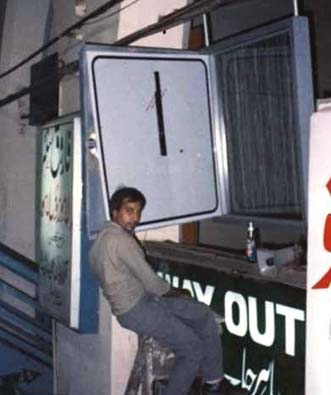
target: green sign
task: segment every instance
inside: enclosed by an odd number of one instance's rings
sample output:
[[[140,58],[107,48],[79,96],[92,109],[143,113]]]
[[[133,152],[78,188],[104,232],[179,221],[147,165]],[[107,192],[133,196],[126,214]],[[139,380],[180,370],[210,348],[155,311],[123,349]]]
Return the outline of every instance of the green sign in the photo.
[[[154,260],[151,253],[151,261],[160,276],[164,278],[175,287],[188,289],[195,298],[207,304],[214,310],[219,322],[222,322],[222,337],[225,373],[230,380],[246,389],[250,395],[304,395],[305,347],[305,291],[274,282],[254,279],[237,275],[230,275],[218,270],[189,264],[174,260],[170,262],[159,258]]]

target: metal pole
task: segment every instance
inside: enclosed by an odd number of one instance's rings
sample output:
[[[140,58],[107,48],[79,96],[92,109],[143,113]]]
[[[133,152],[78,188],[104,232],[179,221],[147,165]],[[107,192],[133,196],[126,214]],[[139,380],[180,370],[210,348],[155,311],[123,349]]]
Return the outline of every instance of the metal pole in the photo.
[[[204,34],[205,42],[205,46],[207,46],[207,48],[210,44],[209,29],[208,18],[206,13],[205,13],[202,15],[203,19]]]
[[[299,15],[298,6],[298,2],[297,0],[293,0],[294,12],[294,16],[298,16]]]

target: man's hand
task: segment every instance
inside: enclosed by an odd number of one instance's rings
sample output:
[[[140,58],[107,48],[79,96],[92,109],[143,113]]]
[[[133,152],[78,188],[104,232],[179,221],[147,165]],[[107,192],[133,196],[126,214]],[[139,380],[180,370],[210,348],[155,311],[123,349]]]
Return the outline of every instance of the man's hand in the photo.
[[[168,297],[175,297],[188,298],[192,298],[191,292],[185,289],[173,288],[172,288],[165,294],[161,296]]]

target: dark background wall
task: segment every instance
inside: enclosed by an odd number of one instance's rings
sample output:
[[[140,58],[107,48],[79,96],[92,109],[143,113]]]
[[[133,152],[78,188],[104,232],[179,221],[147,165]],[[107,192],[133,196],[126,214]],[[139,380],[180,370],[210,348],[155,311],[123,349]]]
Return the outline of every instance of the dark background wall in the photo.
[[[227,37],[232,36],[240,32],[250,30],[257,26],[261,26],[286,17],[293,16],[294,12],[294,4],[293,0],[242,0],[242,2],[235,2],[231,5],[226,7],[221,7],[211,13],[209,18],[211,35],[213,41],[217,41]],[[322,98],[331,97],[331,0],[298,0],[298,5],[299,15],[308,16],[311,35],[311,46],[315,94],[315,98]]]
[[[310,24],[311,34],[314,81],[315,83],[315,96],[318,98],[322,98],[331,97],[331,0],[303,0],[300,6],[302,14],[308,16]]]
[[[5,13],[6,5],[7,0],[0,0],[0,53],[1,55],[1,50],[2,36],[3,26]]]

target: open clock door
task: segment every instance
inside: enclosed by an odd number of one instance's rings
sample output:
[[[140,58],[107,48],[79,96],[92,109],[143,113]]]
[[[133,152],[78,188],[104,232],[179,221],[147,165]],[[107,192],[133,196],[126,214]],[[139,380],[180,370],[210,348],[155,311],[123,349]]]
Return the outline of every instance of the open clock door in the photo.
[[[96,45],[86,45],[81,54],[81,82],[83,98],[84,124],[87,131],[96,133],[96,152],[100,168],[105,208],[109,218],[109,198],[114,191],[121,186],[133,186],[142,191],[148,200],[143,215],[141,228],[145,228],[188,221],[220,215],[219,188],[216,163],[215,136],[210,105],[209,59],[208,55],[179,51],[162,51],[132,48],[120,48]]]

